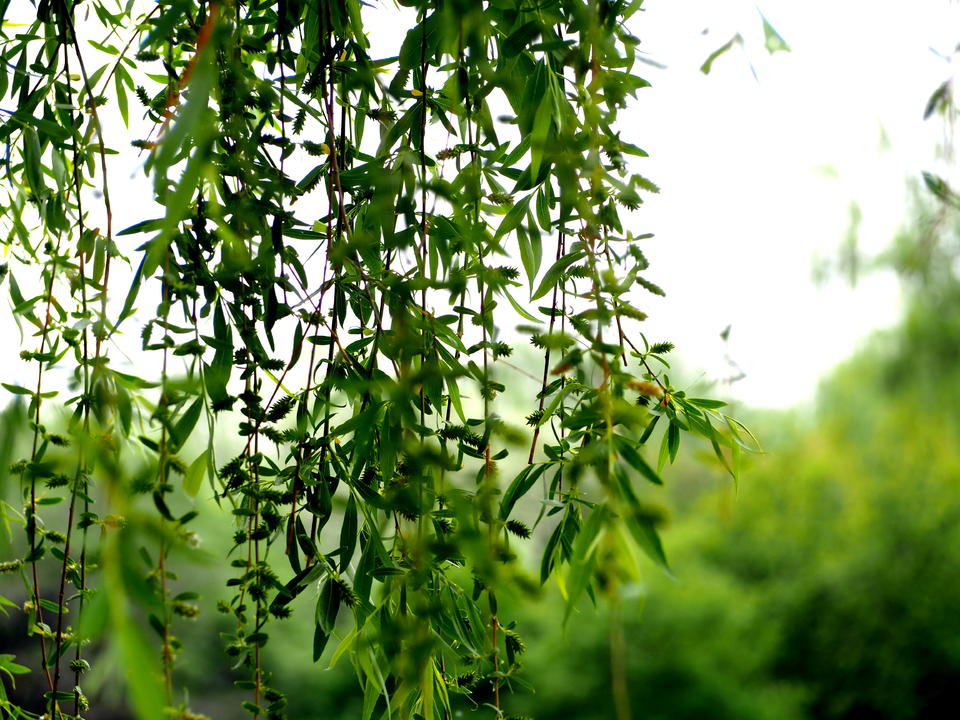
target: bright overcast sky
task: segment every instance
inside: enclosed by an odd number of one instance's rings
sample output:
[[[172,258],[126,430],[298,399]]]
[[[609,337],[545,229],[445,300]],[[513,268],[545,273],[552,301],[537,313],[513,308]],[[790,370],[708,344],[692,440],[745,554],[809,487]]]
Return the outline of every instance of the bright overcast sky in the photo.
[[[643,69],[654,87],[640,92],[624,134],[652,155],[637,168],[660,185],[663,193],[649,200],[637,217],[637,230],[657,233],[648,248],[652,278],[667,290],[667,300],[650,305],[650,326],[676,343],[689,364],[707,368],[707,377],[727,374],[720,332],[731,324],[729,351],[748,376],[730,389],[733,396],[754,405],[786,407],[813,396],[819,376],[852,352],[873,329],[895,323],[899,312],[897,283],[891,276],[867,277],[854,290],[837,278],[818,290],[812,281],[815,258],[834,259],[850,223],[850,204],[856,201],[863,213],[858,240],[867,252],[885,247],[904,220],[907,179],[935,166],[936,140],[943,133],[939,119],[921,120],[928,96],[952,71],[946,59],[960,40],[957,6],[942,0],[899,2],[856,0],[761,0],[759,7],[793,51],[767,54],[757,4],[738,0],[650,0],[632,26],[649,58],[669,66],[665,70]],[[698,71],[705,58],[739,31],[745,42],[717,60],[708,77]]]

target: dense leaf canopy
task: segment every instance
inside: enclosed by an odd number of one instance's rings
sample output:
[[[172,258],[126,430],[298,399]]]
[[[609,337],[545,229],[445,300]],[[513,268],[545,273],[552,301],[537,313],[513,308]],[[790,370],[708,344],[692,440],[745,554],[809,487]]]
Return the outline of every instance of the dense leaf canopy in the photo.
[[[622,0],[404,0],[390,46],[372,46],[367,26],[386,9],[352,0],[280,0],[273,2],[43,0],[35,7],[5,4],[0,92],[5,104],[3,213],[4,271],[30,381],[5,383],[32,435],[26,448],[8,447],[24,501],[3,514],[24,527],[24,557],[11,563],[29,587],[26,627],[40,648],[45,694],[21,708],[0,697],[6,711],[19,717],[79,717],[89,704],[79,687],[89,644],[104,641],[127,668],[128,699],[140,718],[191,717],[175,682],[179,626],[213,596],[230,623],[224,635],[229,663],[247,670],[245,708],[255,717],[283,718],[285,704],[261,658],[272,629],[310,594],[315,610],[313,657],[346,655],[357,669],[366,716],[449,718],[450,694],[461,693],[500,716],[524,646],[514,625],[498,611],[497,593],[562,577],[570,611],[584,594],[610,596],[635,579],[640,551],[665,568],[666,558],[641,490],[675,457],[684,431],[703,436],[732,474],[753,439],[716,401],[688,397],[663,374],[669,342],[648,343],[641,331],[643,292],[663,294],[650,278],[633,210],[657,187],[627,164],[645,152],[622,136],[616,114],[648,83],[634,72],[638,40],[626,27],[642,3]],[[192,522],[210,497],[216,499],[233,575],[225,589],[182,587],[176,567],[198,552]],[[545,531],[538,577],[515,561],[533,523]],[[125,187],[123,158],[140,158],[154,197],[138,196]],[[534,370],[510,359],[516,343],[529,341],[540,352]],[[658,458],[644,449],[657,427]],[[523,406],[528,429],[510,419]]]

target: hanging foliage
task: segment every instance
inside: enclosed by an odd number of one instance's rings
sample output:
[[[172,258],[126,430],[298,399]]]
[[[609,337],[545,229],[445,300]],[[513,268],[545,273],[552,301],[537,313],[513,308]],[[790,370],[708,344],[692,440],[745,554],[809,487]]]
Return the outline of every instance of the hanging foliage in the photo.
[[[451,694],[462,694],[501,717],[523,647],[521,632],[498,608],[498,593],[560,577],[570,612],[584,595],[612,597],[635,576],[640,552],[666,569],[667,561],[642,492],[675,457],[685,432],[704,437],[733,476],[753,437],[713,400],[689,397],[664,374],[669,342],[648,343],[642,332],[644,293],[663,294],[651,278],[633,211],[655,187],[627,161],[646,156],[617,123],[618,113],[648,83],[633,72],[638,40],[626,27],[642,3],[623,0],[403,0],[393,47],[372,46],[367,29],[387,9],[353,0],[199,1],[42,0],[36,7],[7,6],[2,40],[3,156],[4,276],[29,378],[7,383],[31,439],[9,472],[22,490],[22,506],[6,505],[3,515],[24,528],[25,554],[2,567],[21,574],[28,589],[24,626],[40,649],[45,696],[19,709],[0,692],[0,705],[10,717],[75,718],[87,712],[81,679],[104,642],[124,666],[129,702],[138,718],[191,717],[173,674],[179,653],[191,650],[175,633],[211,597],[231,620],[226,663],[247,671],[245,709],[255,718],[284,718],[284,701],[260,652],[305,594],[315,603],[313,658],[346,656],[356,666],[365,717],[449,718]],[[225,589],[183,587],[176,573],[198,540],[190,523],[214,499],[234,572]],[[153,197],[134,195],[120,160],[139,157]],[[519,549],[535,532],[542,537],[538,578],[529,581]],[[0,655],[1,682],[26,668]]]

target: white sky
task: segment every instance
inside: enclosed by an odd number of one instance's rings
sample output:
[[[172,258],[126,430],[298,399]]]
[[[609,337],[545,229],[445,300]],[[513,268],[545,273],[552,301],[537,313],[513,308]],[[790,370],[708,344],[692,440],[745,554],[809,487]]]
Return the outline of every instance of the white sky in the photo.
[[[651,315],[649,326],[677,344],[688,363],[706,367],[708,378],[729,375],[719,334],[730,323],[730,353],[748,375],[729,390],[733,396],[756,406],[788,406],[813,396],[819,376],[852,352],[871,330],[894,323],[899,313],[898,287],[892,276],[870,276],[852,290],[839,279],[818,290],[811,281],[814,257],[833,258],[849,225],[850,202],[857,201],[863,213],[859,243],[867,251],[885,247],[904,218],[907,179],[935,167],[934,152],[942,127],[938,119],[921,120],[928,96],[950,74],[950,65],[930,48],[948,56],[960,39],[957,6],[945,1],[899,2],[856,0],[761,0],[759,6],[793,51],[767,54],[757,5],[739,0],[649,0],[632,27],[650,58],[668,65],[668,70],[643,69],[654,87],[640,92],[625,133],[652,155],[638,167],[663,189],[636,216],[643,230],[657,233],[648,246],[652,278],[668,291],[666,301],[643,300]],[[716,61],[708,77],[698,71],[705,58],[739,31],[746,41]]]

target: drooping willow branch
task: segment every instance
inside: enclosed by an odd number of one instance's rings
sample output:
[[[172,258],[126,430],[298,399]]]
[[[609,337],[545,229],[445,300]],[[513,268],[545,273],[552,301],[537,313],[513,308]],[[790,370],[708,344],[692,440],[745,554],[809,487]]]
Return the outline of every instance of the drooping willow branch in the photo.
[[[641,331],[643,292],[655,292],[630,210],[656,188],[624,159],[646,153],[620,137],[618,114],[646,83],[632,72],[637,40],[625,26],[640,4],[582,0],[541,3],[408,0],[399,52],[371,47],[366,24],[376,10],[355,0],[212,3],[186,1],[153,4],[136,15],[95,12],[107,38],[96,42],[60,2],[2,50],[13,75],[3,91],[21,103],[0,134],[10,144],[14,203],[28,219],[5,215],[14,258],[36,254],[25,222],[50,237],[39,290],[25,296],[11,278],[15,314],[40,329],[40,357],[64,337],[76,351],[55,358],[78,369],[73,455],[49,452],[41,427],[56,421],[47,372],[51,360],[38,358],[38,385],[12,391],[32,398],[35,432],[32,454],[22,464],[28,511],[25,521],[35,612],[42,621],[40,495],[46,464],[68,463],[72,472],[55,633],[39,642],[56,656],[44,706],[66,718],[59,661],[69,644],[101,639],[110,623],[123,661],[153,670],[126,677],[135,711],[143,718],[190,711],[180,699],[177,628],[212,599],[180,588],[174,564],[191,550],[191,526],[201,503],[218,505],[222,532],[232,540],[231,573],[217,609],[233,617],[225,653],[245,671],[243,707],[255,718],[283,718],[286,702],[264,652],[275,622],[291,622],[296,598],[315,595],[310,625],[314,660],[333,652],[353,660],[364,699],[363,716],[449,718],[462,702],[505,716],[524,644],[498,598],[519,585],[516,544],[542,533],[541,581],[562,574],[571,610],[584,594],[615,595],[620,577],[635,573],[636,549],[666,566],[654,521],[641,508],[686,431],[705,437],[735,475],[740,449],[754,442],[713,400],[688,397],[655,368],[670,344],[648,344]],[[127,228],[115,235],[107,172],[118,137],[104,138],[110,91],[125,118],[128,98],[140,104],[129,139],[145,156],[154,195]],[[65,597],[73,531],[80,524],[84,535],[75,598]],[[85,195],[97,182],[107,233],[91,231]],[[28,84],[33,47],[65,60]],[[126,552],[149,558],[149,573],[132,576]],[[657,463],[645,459],[658,421],[664,429]],[[104,563],[95,579],[84,568],[90,542]],[[61,288],[71,288],[76,318],[59,314]],[[541,369],[530,394],[516,383],[528,366]],[[108,339],[135,359],[128,367],[108,356]],[[130,280],[119,310],[107,285]],[[160,358],[159,378],[137,367],[153,353]],[[140,613],[158,636],[142,643]],[[78,689],[73,689],[74,717],[84,712]],[[530,430],[512,416],[522,404]],[[18,259],[10,274],[30,277]],[[141,325],[139,348],[127,334]],[[121,255],[135,260],[127,278]]]

